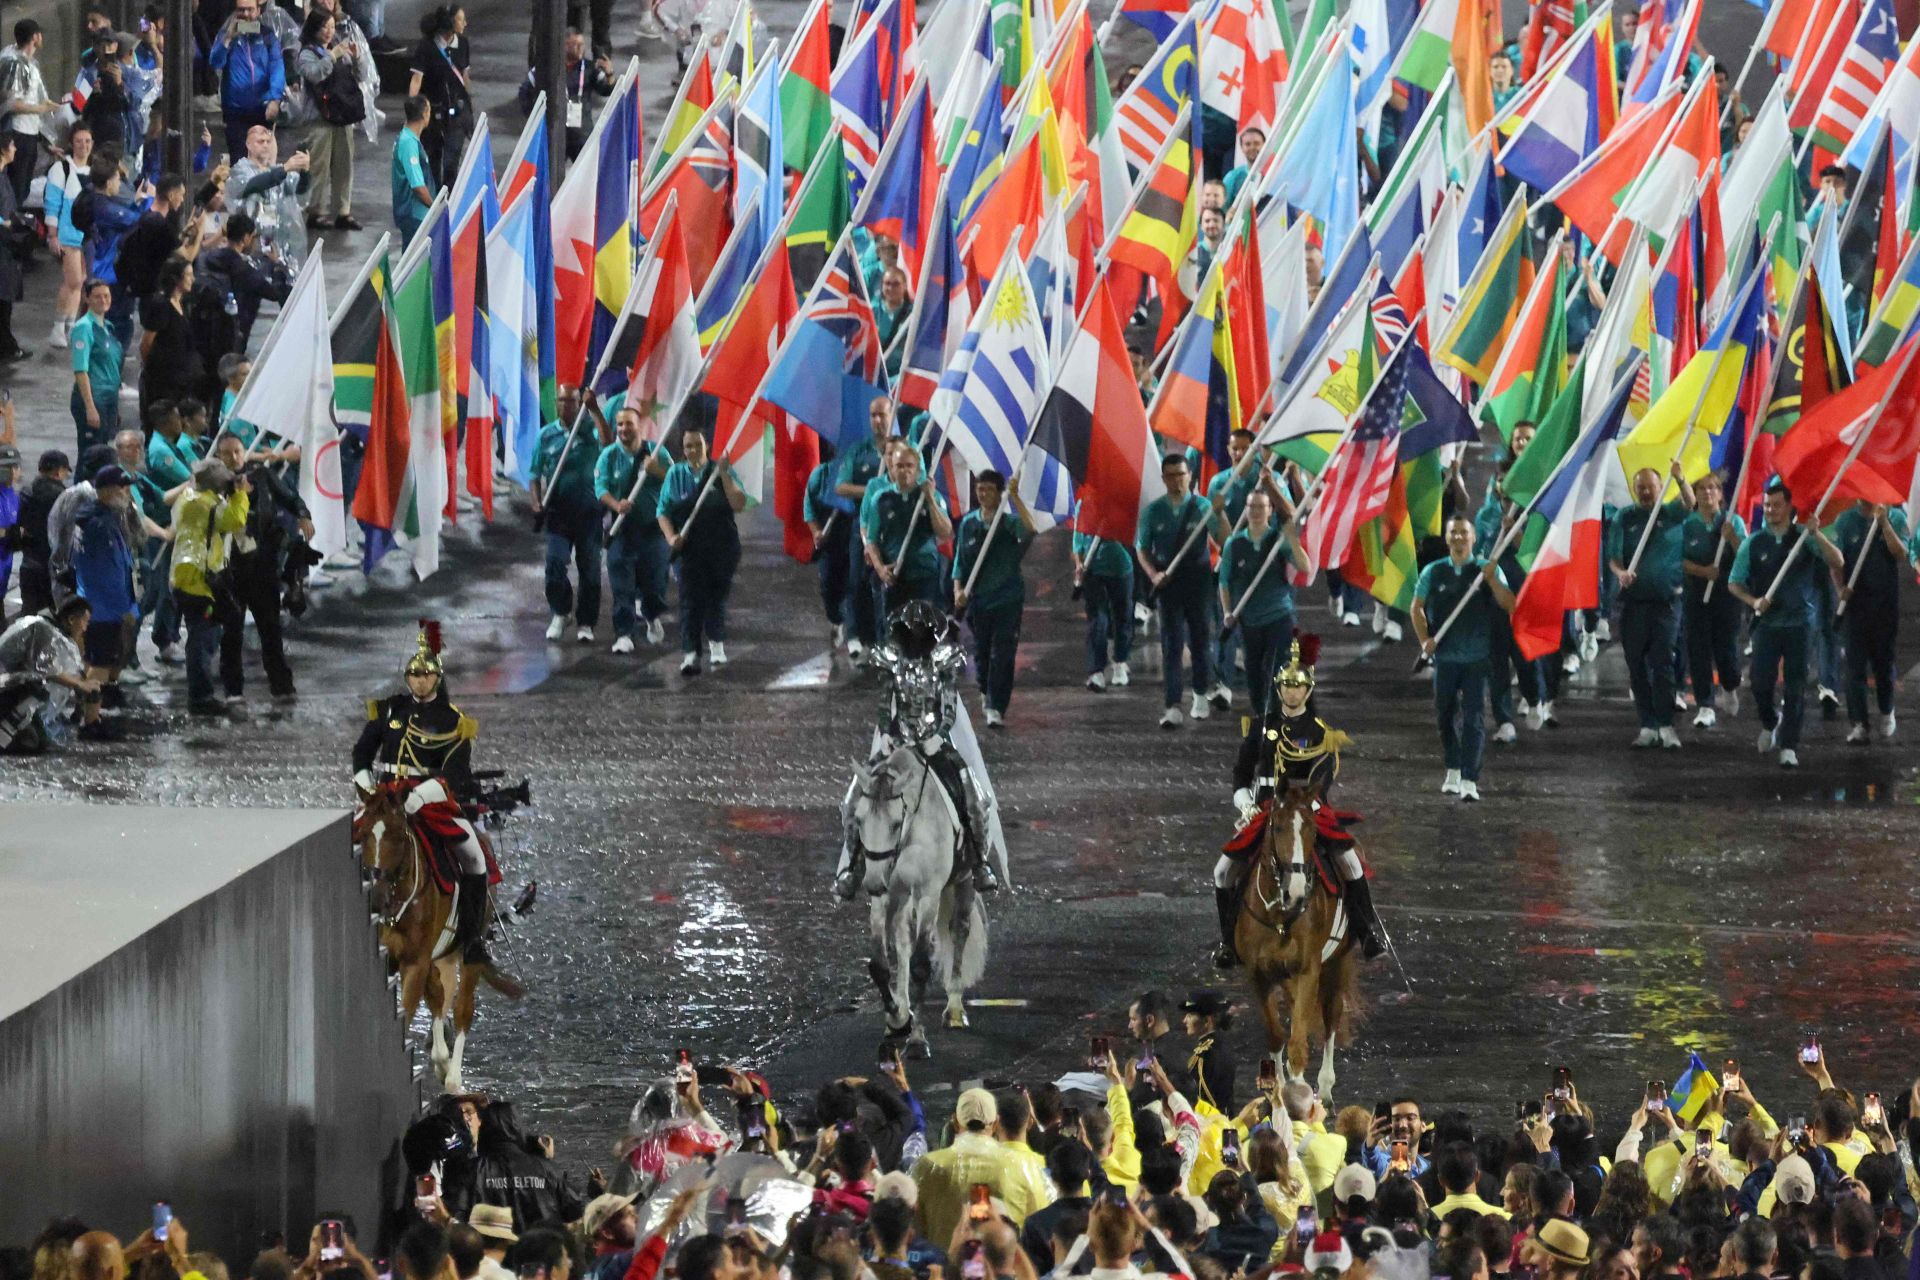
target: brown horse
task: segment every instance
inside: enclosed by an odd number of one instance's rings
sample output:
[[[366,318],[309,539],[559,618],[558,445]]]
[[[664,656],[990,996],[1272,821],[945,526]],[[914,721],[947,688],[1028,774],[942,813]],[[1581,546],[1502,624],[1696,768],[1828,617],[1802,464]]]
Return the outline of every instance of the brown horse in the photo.
[[[428,853],[405,812],[400,795],[383,788],[366,797],[353,826],[364,870],[371,874],[370,903],[381,919],[380,941],[401,977],[401,1002],[409,1025],[424,1001],[431,1016],[430,1059],[445,1091],[460,1092],[464,1046],[475,1017],[477,989],[482,982],[514,1000],[524,994],[524,986],[489,965],[466,965],[450,938],[454,899],[441,890],[428,865]],[[449,1045],[445,1023],[451,1018],[454,1034]]]
[[[1320,1097],[1332,1096],[1335,1040],[1350,1040],[1349,1008],[1354,1003],[1356,978],[1351,937],[1343,937],[1324,963],[1322,957],[1334,927],[1339,904],[1313,864],[1312,847],[1317,835],[1314,811],[1320,789],[1312,783],[1290,780],[1274,799],[1256,860],[1242,892],[1242,903],[1235,930],[1235,942],[1266,1024],[1269,1055],[1278,1063],[1279,1050],[1285,1044],[1287,1079],[1303,1079],[1313,1040],[1323,1043],[1323,1057],[1318,1079]]]

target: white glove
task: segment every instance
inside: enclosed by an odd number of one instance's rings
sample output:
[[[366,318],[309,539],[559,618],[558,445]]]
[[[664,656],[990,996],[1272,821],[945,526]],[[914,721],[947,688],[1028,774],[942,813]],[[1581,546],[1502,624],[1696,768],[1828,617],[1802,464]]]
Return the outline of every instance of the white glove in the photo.
[[[376,789],[377,783],[370,770],[364,769],[359,771],[354,775],[353,780],[356,787],[362,795],[371,795]]]
[[[1241,825],[1245,824],[1252,819],[1256,812],[1256,804],[1253,790],[1249,788],[1239,788],[1233,794],[1232,801],[1238,812]]]
[[[423,793],[423,788],[416,787],[406,795],[403,806],[406,814],[410,816],[418,813],[428,802]]]

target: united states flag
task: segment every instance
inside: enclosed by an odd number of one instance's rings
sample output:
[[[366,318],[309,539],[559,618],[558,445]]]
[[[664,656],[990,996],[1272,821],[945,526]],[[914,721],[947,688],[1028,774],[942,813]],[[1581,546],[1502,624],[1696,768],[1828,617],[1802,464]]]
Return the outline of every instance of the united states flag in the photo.
[[[1304,534],[1305,551],[1315,567],[1332,568],[1345,562],[1357,529],[1385,512],[1396,470],[1402,416],[1407,389],[1407,344],[1403,343],[1373,386],[1352,434],[1328,463],[1321,490],[1307,518]]]
[[[1816,144],[1835,154],[1843,149],[1860,127],[1899,55],[1898,32],[1891,0],[1870,0],[1823,98],[1813,128]]]

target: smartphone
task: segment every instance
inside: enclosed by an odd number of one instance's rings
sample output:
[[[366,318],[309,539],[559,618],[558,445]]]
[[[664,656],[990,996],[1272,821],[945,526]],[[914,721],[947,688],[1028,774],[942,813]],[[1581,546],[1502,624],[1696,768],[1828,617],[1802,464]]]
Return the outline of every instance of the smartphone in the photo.
[[[1560,1101],[1568,1100],[1571,1096],[1571,1077],[1569,1068],[1563,1065],[1555,1068],[1552,1095],[1555,1100]]]
[[[1228,1167],[1238,1170],[1241,1164],[1241,1149],[1238,1131],[1228,1127],[1222,1134],[1222,1160]]]
[[[1725,1069],[1722,1083],[1723,1089],[1729,1092],[1737,1092],[1744,1087],[1739,1065],[1737,1059],[1727,1058],[1725,1062]]]
[[[437,1178],[431,1172],[416,1177],[416,1209],[423,1214],[431,1211],[438,1198]]]
[[[885,1071],[894,1068],[899,1061],[900,1055],[899,1050],[890,1046],[883,1046],[876,1053],[876,1065]]]
[[[1154,1064],[1155,1056],[1151,1047],[1143,1047],[1134,1065],[1137,1071],[1143,1073],[1150,1072]]]
[[[236,35],[257,35],[261,33],[262,25],[259,20],[245,20],[236,22],[234,28]]]
[[[1317,1233],[1318,1226],[1316,1212],[1310,1204],[1301,1208],[1298,1213],[1295,1226],[1296,1238],[1303,1249],[1311,1245]]]
[[[747,1226],[747,1203],[744,1198],[736,1196],[729,1196],[726,1205],[726,1224],[729,1229]]]
[[[1700,1128],[1696,1134],[1695,1156],[1702,1159],[1710,1159],[1713,1153],[1713,1136],[1711,1130],[1706,1128]]]
[[[1800,1051],[1800,1059],[1802,1063],[1811,1064],[1819,1062],[1821,1058],[1821,1051],[1817,1036],[1809,1035],[1806,1039]]]
[[[168,1238],[173,1214],[167,1201],[158,1201],[153,1205],[151,1234],[154,1240],[164,1243]]]
[[[1803,1115],[1790,1118],[1787,1128],[1788,1136],[1791,1143],[1797,1146],[1804,1142],[1807,1132],[1807,1118]]]
[[[983,1183],[975,1183],[971,1185],[969,1196],[968,1217],[970,1221],[978,1223],[989,1221],[992,1217],[991,1194],[990,1185]]]
[[[1277,1083],[1277,1073],[1274,1063],[1269,1059],[1263,1059],[1260,1065],[1257,1078],[1259,1086],[1264,1090],[1269,1089]]]
[[[1879,1093],[1867,1093],[1864,1098],[1861,1114],[1862,1125],[1878,1128],[1884,1124],[1884,1113]]]
[[[1650,1080],[1647,1084],[1645,1099],[1645,1107],[1650,1112],[1667,1110],[1667,1089],[1664,1081],[1656,1080]]]
[[[1126,1192],[1121,1186],[1110,1183],[1105,1192],[1105,1198],[1108,1203],[1117,1207],[1126,1208],[1129,1203]]]
[[[963,1245],[960,1257],[960,1274],[964,1280],[986,1280],[987,1269],[980,1240],[968,1240]]]
[[[690,1052],[683,1048],[678,1050],[674,1075],[676,1083],[681,1084],[692,1083],[695,1079],[695,1073]]]
[[[1550,1123],[1558,1116],[1558,1108],[1555,1100],[1550,1094],[1542,1100],[1541,1113],[1542,1119]]]
[[[1093,1070],[1104,1073],[1107,1069],[1108,1060],[1110,1056],[1110,1042],[1107,1036],[1093,1036],[1090,1043],[1089,1062]]]
[[[321,1261],[335,1261],[344,1257],[344,1226],[341,1220],[327,1219],[319,1223],[319,1257]]]
[[[1406,1172],[1410,1170],[1411,1154],[1411,1148],[1409,1142],[1403,1139],[1395,1139],[1390,1150],[1390,1170],[1394,1172]]]
[[[765,1138],[764,1107],[759,1096],[756,1094],[741,1101],[738,1107],[740,1127],[744,1138],[749,1139]]]

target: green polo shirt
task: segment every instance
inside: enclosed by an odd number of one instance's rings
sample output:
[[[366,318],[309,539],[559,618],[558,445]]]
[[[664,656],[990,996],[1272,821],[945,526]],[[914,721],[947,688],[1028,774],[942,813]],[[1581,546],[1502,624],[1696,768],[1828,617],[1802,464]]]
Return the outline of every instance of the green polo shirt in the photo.
[[[1690,512],[1679,500],[1662,503],[1654,512],[1637,504],[1621,509],[1610,524],[1606,550],[1608,560],[1625,566],[1630,562],[1651,517],[1654,527],[1638,566],[1633,583],[1620,592],[1622,600],[1649,602],[1670,600],[1680,592],[1683,576],[1681,565],[1684,527]]]
[[[1682,528],[1682,558],[1688,563],[1703,567],[1718,564],[1718,581],[1724,583],[1730,575],[1733,556],[1718,551],[1723,529],[1730,521],[1736,541],[1745,539],[1747,531],[1742,519],[1736,514],[1724,510],[1710,522],[1696,512],[1690,513]],[[1704,592],[1705,579],[1689,578],[1689,585]]]
[[[115,404],[122,381],[123,348],[106,323],[88,311],[75,324],[69,335],[71,371],[75,374],[84,373],[88,375],[94,402],[98,406]]]
[[[1270,526],[1263,538],[1256,544],[1249,529],[1243,528],[1231,535],[1222,549],[1218,570],[1218,580],[1225,593],[1228,609],[1238,604],[1271,554],[1276,559],[1238,615],[1248,625],[1262,626],[1293,619],[1295,612],[1293,591],[1287,575],[1291,552],[1281,529]]]
[[[593,472],[593,487],[596,500],[611,496],[623,500],[631,493],[636,479],[644,472],[648,462],[658,446],[645,440],[630,454],[617,439],[600,451]],[[661,478],[647,472],[638,493],[633,496],[634,506],[642,526],[658,531],[658,525],[650,517],[657,511],[661,487]]]
[[[428,211],[428,206],[420,202],[414,188],[434,189],[435,184],[428,180],[427,155],[419,137],[411,130],[402,128],[395,142],[391,168],[391,197],[395,218],[409,233],[420,225]]]
[[[1089,576],[1112,578],[1131,576],[1134,564],[1125,544],[1113,540],[1077,532],[1073,535],[1072,552],[1085,563],[1085,573]]]
[[[1178,504],[1165,494],[1155,499],[1140,513],[1136,534],[1136,549],[1160,571],[1164,571],[1196,528],[1204,527],[1211,518],[1212,507],[1208,500],[1191,492]],[[1204,542],[1197,540],[1194,548],[1188,551],[1175,573],[1176,580],[1183,586],[1204,583],[1210,575]]]
[[[1849,508],[1825,532],[1843,554],[1846,574],[1851,574],[1864,552],[1867,558],[1854,584],[1855,595],[1891,600],[1897,598],[1901,568],[1897,560],[1888,550],[1870,515],[1855,508]],[[1887,520],[1903,545],[1910,536],[1904,509],[1896,506],[1887,511]]]
[[[1010,506],[1001,515],[970,595],[970,603],[986,610],[1022,604],[1024,600],[1024,582],[1021,572],[1021,562],[1032,540],[1032,533]],[[983,545],[991,520],[976,509],[963,518],[956,533],[954,562],[951,576],[956,583],[964,586]]]
[[[190,438],[183,433],[170,443],[163,434],[156,432],[149,439],[147,447],[147,473],[162,489],[170,490],[190,480],[192,467],[201,459]]]
[[[868,433],[857,443],[849,446],[840,452],[835,461],[834,484],[859,486],[864,491],[876,479],[881,478],[882,468],[880,451]],[[857,514],[856,507],[861,499],[844,498],[835,493],[829,500],[850,514]]]
[[[594,488],[598,448],[596,431],[591,420],[582,420],[574,433],[571,448],[567,444],[570,425],[555,421],[543,427],[537,441],[531,476],[543,483],[543,506],[571,514],[593,513],[596,507]],[[556,476],[555,469],[565,451],[564,470]]]
[[[1765,614],[1755,615],[1753,629],[1782,630],[1809,627],[1816,621],[1819,593],[1818,576],[1829,571],[1815,547],[1802,548]],[[1757,598],[1765,595],[1802,532],[1798,525],[1792,525],[1779,535],[1764,526],[1747,537],[1735,558],[1729,579]]]
[[[922,511],[916,520],[912,514],[917,504],[917,491],[900,491],[890,478],[880,477],[869,482],[860,507],[860,527],[867,543],[876,547],[885,563],[901,562],[898,577],[902,583],[923,583],[939,575],[939,561],[930,511]],[[944,504],[936,490],[928,498],[928,507],[936,506],[944,513]],[[902,557],[901,548],[908,535],[909,524],[912,528],[910,549]]]
[[[1213,476],[1206,488],[1205,496],[1215,510],[1220,512],[1230,527],[1239,523],[1249,496],[1259,485],[1260,471],[1257,463],[1250,463],[1245,471],[1236,476],[1232,469],[1224,470]]]
[[[1463,663],[1487,661],[1490,656],[1494,614],[1501,607],[1484,585],[1473,594],[1435,649],[1434,660]],[[1421,571],[1414,590],[1415,601],[1423,604],[1431,634],[1445,623],[1488,561],[1475,555],[1457,567],[1449,557],[1431,563]]]

